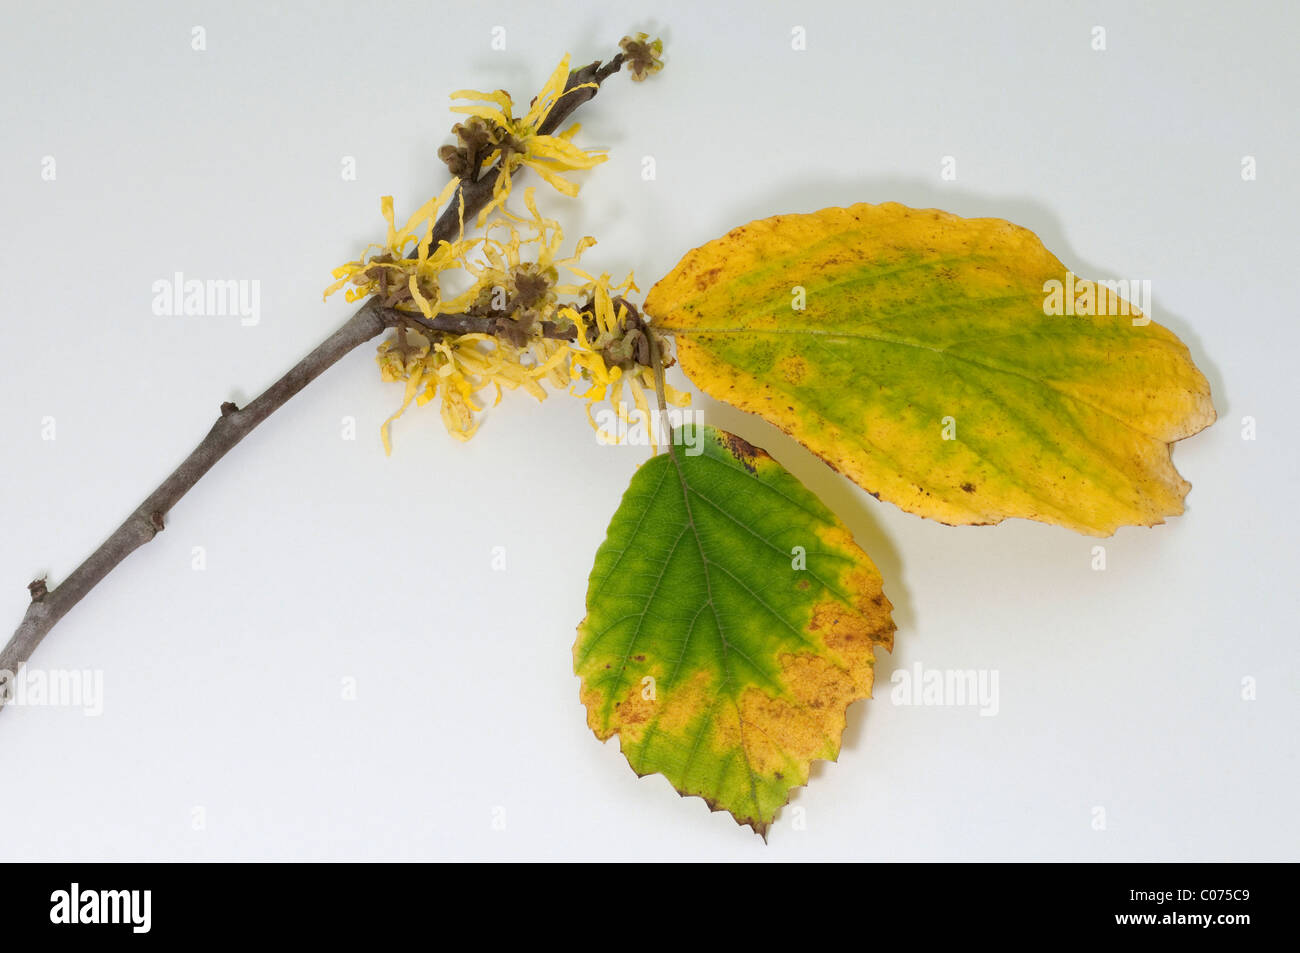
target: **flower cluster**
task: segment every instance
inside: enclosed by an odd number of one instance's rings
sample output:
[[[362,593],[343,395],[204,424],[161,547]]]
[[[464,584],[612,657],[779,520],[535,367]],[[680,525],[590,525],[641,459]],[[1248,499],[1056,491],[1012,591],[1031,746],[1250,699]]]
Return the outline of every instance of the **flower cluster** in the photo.
[[[380,345],[377,359],[384,380],[404,382],[403,402],[381,429],[385,449],[391,453],[389,427],[413,402],[419,407],[441,397],[441,416],[448,432],[465,441],[477,432],[479,412],[500,402],[504,390],[521,389],[540,400],[548,396],[544,384],[566,389],[585,400],[589,418],[596,429],[593,406],[608,401],[622,421],[628,420],[627,396],[638,410],[648,414],[655,388],[650,335],[659,355],[667,355],[667,345],[625,296],[637,290],[632,274],[618,284],[607,273],[593,275],[579,267],[581,254],[596,243],[590,236],[580,239],[569,255],[562,255],[563,231],[556,221],[540,215],[532,188],[525,190],[526,218],[502,208],[490,219],[481,238],[442,243],[433,253],[421,241],[416,258],[400,257],[412,236],[412,223],[399,230],[391,225],[391,198],[382,202],[391,232],[382,253],[341,267],[331,292],[350,283],[349,299],[377,293],[398,317],[394,336]],[[443,271],[455,268],[468,277],[468,288],[451,297],[443,293]],[[443,331],[428,319],[446,314],[483,330]],[[679,407],[689,402],[689,396],[665,386],[665,400]],[[434,214],[437,209],[427,205],[418,215]]]
[[[418,407],[440,398],[442,421],[453,436],[466,441],[478,430],[478,413],[499,402],[504,390],[522,389],[540,400],[547,396],[545,385],[566,388],[586,401],[588,415],[595,429],[594,405],[608,401],[623,422],[629,418],[625,395],[645,414],[656,391],[654,360],[668,366],[667,345],[625,296],[637,290],[632,275],[616,285],[608,274],[592,275],[580,267],[580,257],[596,240],[584,236],[566,256],[562,227],[539,212],[533,187],[525,191],[526,216],[508,210],[512,175],[525,165],[567,196],[576,193],[576,185],[557,174],[603,162],[605,155],[580,149],[571,143],[577,125],[556,136],[541,131],[560,98],[591,83],[570,83],[569,57],[565,57],[522,117],[514,117],[512,99],[504,92],[461,91],[453,96],[481,102],[453,109],[471,117],[453,127],[459,144],[440,150],[454,176],[445,189],[397,228],[391,196],[381,200],[387,239],[334,271],[326,297],[344,288],[349,302],[375,295],[394,326],[394,336],[380,345],[377,359],[384,380],[404,383],[403,403],[381,428],[385,449],[391,453],[390,426],[414,402]],[[499,169],[492,195],[479,217],[480,236],[465,238],[464,180],[475,181],[484,167]],[[642,76],[657,69],[657,47],[640,36],[624,43],[625,61]],[[436,223],[452,201],[458,202],[459,230],[456,240],[432,242]],[[664,400],[683,407],[689,397],[665,386]]]
[[[439,196],[432,199],[414,213],[400,230],[395,226],[392,196],[384,196],[381,201],[381,210],[387,223],[387,237],[384,244],[367,246],[358,260],[349,262],[332,271],[335,282],[325,290],[325,299],[347,285],[345,296],[350,303],[377,294],[383,306],[402,310],[417,310],[430,319],[441,305],[441,276],[444,271],[463,267],[463,260],[482,240],[467,240],[462,237],[456,241],[440,242],[436,248],[431,248],[432,232],[440,210],[456,192],[457,180],[453,179]],[[413,258],[407,245],[416,242]]]
[[[576,195],[579,187],[559,173],[592,168],[608,159],[603,151],[581,149],[572,140],[581,127],[576,123],[557,135],[541,131],[556,106],[563,97],[585,88],[595,88],[595,83],[579,83],[569,86],[569,58],[566,54],[523,116],[515,117],[513,99],[504,91],[461,90],[452,94],[452,98],[476,101],[472,105],[452,106],[452,111],[473,117],[452,127],[460,146],[444,146],[439,154],[455,177],[476,179],[483,168],[498,165],[500,172],[494,184],[492,201],[480,213],[479,224],[483,224],[492,211],[503,206],[511,191],[513,174],[523,167],[531,169],[550,185],[565,195]]]

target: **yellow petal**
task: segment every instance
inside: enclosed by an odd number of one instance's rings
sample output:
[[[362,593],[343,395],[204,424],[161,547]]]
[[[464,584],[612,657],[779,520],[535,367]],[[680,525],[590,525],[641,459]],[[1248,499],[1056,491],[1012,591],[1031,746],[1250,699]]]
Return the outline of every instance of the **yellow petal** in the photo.
[[[567,196],[571,197],[576,196],[579,190],[578,185],[563,178],[546,167],[544,163],[526,158],[524,163],[534,170],[549,184],[558,191]]]
[[[407,381],[403,401],[398,410],[381,424],[381,436],[385,449],[386,455],[391,455],[392,448],[389,433],[389,426],[395,420],[401,417],[404,412],[416,395],[423,373],[422,367],[418,372],[411,375]]]
[[[602,152],[584,150],[559,137],[553,136],[533,136],[527,142],[528,156],[552,160],[567,169],[589,169],[608,160],[608,156]]]
[[[570,71],[569,66],[570,58],[567,53],[561,60],[539,93],[533,101],[528,112],[522,120],[522,125],[535,130],[543,121],[556,101],[563,93]]]
[[[508,118],[509,118],[513,104],[511,96],[503,90],[497,90],[489,92],[465,89],[453,92],[450,98],[457,99],[477,100],[495,103]]]
[[[486,105],[452,106],[451,112],[474,116],[503,125],[510,125],[511,119],[500,109]]]

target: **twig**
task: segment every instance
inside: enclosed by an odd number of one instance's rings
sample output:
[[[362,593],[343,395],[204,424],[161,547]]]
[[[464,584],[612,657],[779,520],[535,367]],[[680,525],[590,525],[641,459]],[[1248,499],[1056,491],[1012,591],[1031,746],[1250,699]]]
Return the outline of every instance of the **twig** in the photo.
[[[656,333],[652,325],[647,334],[649,354],[653,371],[660,421],[669,421],[667,409],[665,373]],[[676,460],[676,455],[674,445],[674,432],[670,423],[667,438],[669,454]]]
[[[501,318],[494,316],[477,316],[465,314],[439,314],[430,319],[418,314],[393,310],[389,314],[391,323],[395,326],[404,321],[427,330],[464,334],[473,333],[496,334],[498,329],[497,323]],[[564,325],[550,321],[543,321],[540,325],[541,333],[544,338],[571,341],[576,340],[576,328],[571,325]]]
[[[173,473],[129,515],[119,528],[58,586],[47,591],[43,579],[31,584],[32,600],[16,632],[0,654],[0,672],[12,677],[25,663],[53,626],[120,562],[163,530],[165,515],[220,459],[266,418],[356,346],[377,336],[390,325],[373,299],[361,307],[350,320],[252,402],[242,409],[230,402],[222,403],[219,417],[207,435]]]
[[[178,468],[133,511],[117,530],[58,586],[49,590],[43,578],[30,583],[31,602],[15,633],[0,652],[0,686],[14,677],[58,621],[130,554],[161,532],[168,512],[217,462],[259,424],[351,350],[404,320],[427,325],[432,330],[459,330],[471,327],[464,322],[494,322],[495,318],[474,318],[463,315],[439,315],[430,320],[383,308],[372,297],[346,323],[256,399],[242,409],[229,402],[221,404],[219,419],[200,443]],[[578,106],[594,97],[601,82],[623,66],[622,53],[602,66],[599,61],[570,72],[566,90],[591,82],[597,86],[574,90],[559,100],[539,129],[544,133],[553,132]],[[478,213],[490,199],[501,167],[494,167],[475,182],[462,182],[466,218]],[[459,202],[454,200],[433,228],[433,244],[453,238],[459,229]],[[561,338],[563,328],[546,321],[542,334]],[[0,692],[0,709],[6,704],[5,693]],[[475,323],[473,330],[486,330]]]

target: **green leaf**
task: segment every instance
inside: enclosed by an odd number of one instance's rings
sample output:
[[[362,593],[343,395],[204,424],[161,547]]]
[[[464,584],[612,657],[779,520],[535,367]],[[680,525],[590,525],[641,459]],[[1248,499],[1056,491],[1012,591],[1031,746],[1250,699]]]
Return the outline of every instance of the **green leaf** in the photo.
[[[763,835],[792,788],[806,784],[811,760],[837,758],[847,705],[871,695],[875,646],[892,647],[894,627],[878,571],[844,526],[809,490],[764,452],[728,433],[699,427],[696,440],[651,459],[635,473],[596,557],[573,658],[590,727],[602,741],[618,733],[622,751],[637,774],[662,773],[682,795],[698,795]]]
[[[1101,536],[1123,525],[1152,525],[1181,512],[1190,486],[1173,467],[1169,446],[1215,420],[1208,384],[1180,340],[1102,285],[1077,279],[1029,231],[999,219],[962,219],[942,211],[864,204],[755,221],[691,252],[647,295],[646,308],[660,328],[675,333],[679,360],[690,379],[706,393],[770,420],[872,493],[911,512],[952,524],[984,524],[1021,516]]]

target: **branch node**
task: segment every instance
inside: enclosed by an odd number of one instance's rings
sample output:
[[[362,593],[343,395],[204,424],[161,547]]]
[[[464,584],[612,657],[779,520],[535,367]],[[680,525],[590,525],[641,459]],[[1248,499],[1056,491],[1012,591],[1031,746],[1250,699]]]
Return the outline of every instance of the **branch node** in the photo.
[[[221,404],[220,411],[222,417],[227,417],[239,411],[239,408],[237,404],[231,401],[226,401]]]
[[[35,603],[43,601],[48,591],[46,577],[41,577],[29,583],[27,587],[31,595],[31,601]]]
[[[165,530],[164,515],[161,511],[155,510],[149,516],[151,526],[155,534]]]

